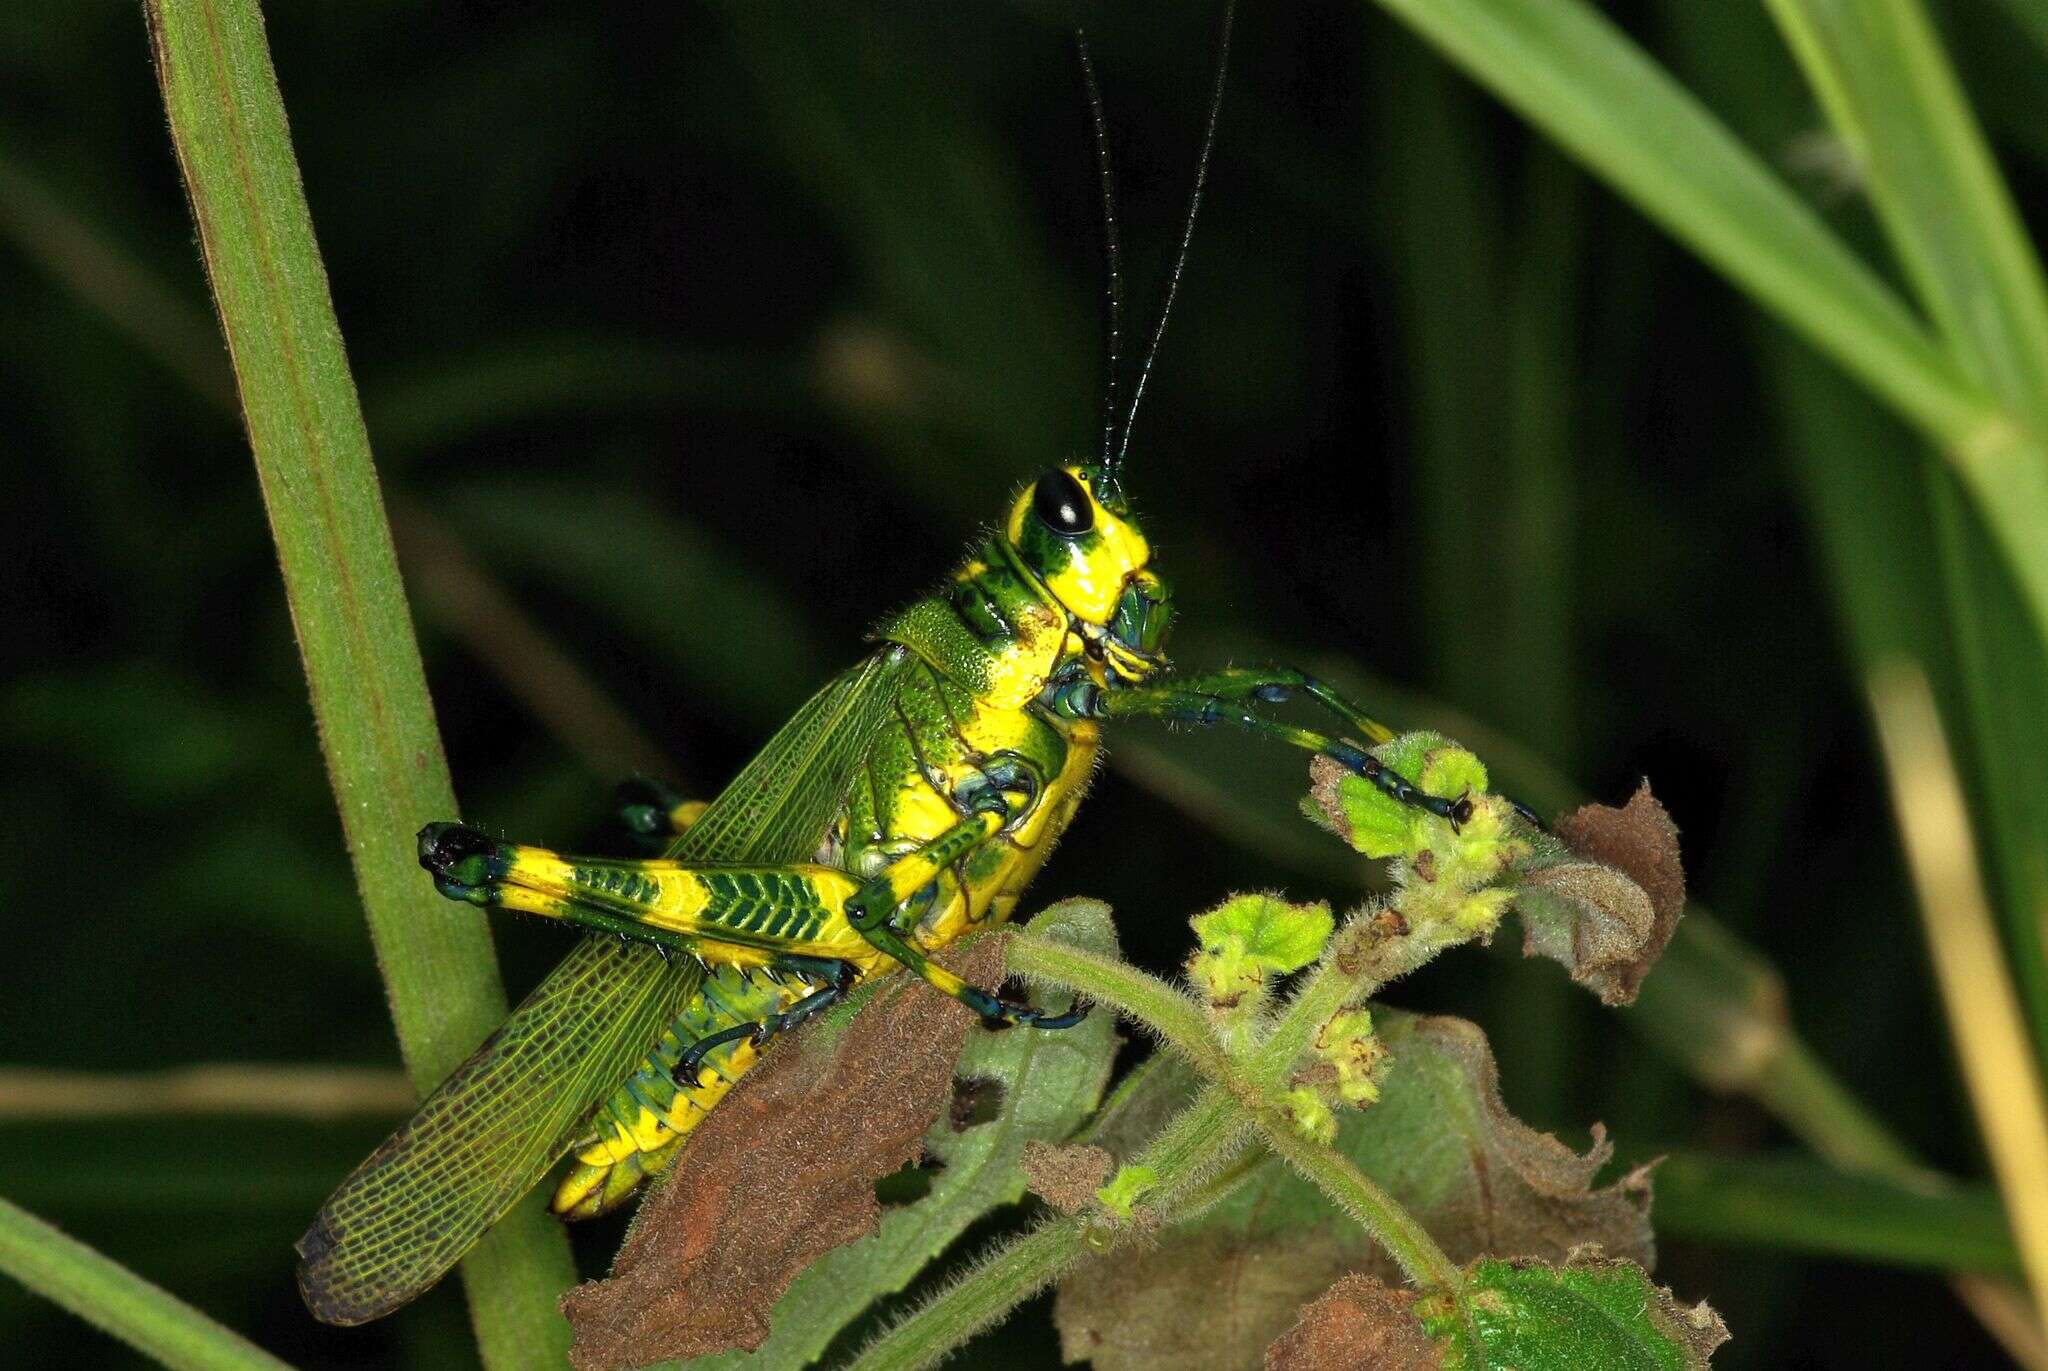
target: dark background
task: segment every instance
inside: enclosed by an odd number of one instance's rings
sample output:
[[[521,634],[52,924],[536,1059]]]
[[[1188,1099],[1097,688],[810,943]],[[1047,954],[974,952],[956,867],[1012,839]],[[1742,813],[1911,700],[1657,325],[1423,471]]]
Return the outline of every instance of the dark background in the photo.
[[[865,628],[938,575],[1037,467],[1087,450],[1099,391],[1100,228],[1089,133],[1068,28],[1091,26],[1120,170],[1135,325],[1152,321],[1198,148],[1216,33],[1211,6],[418,4],[271,5],[271,40],[321,245],[413,585],[429,674],[466,818],[560,846],[600,844],[615,774],[644,765],[708,794],[809,690],[862,651]],[[1366,6],[1314,3],[1243,13],[1209,193],[1180,302],[1137,428],[1129,481],[1184,614],[1183,661],[1283,656],[1336,667],[1399,726],[1458,712],[1616,802],[1646,773],[1680,824],[1695,892],[1783,971],[1798,1029],[1904,1139],[1956,1173],[1983,1171],[1930,987],[1839,606],[1859,568],[1824,562],[1809,527],[1807,462],[1900,457],[1818,451],[1786,399],[1899,450],[1901,436],[1720,281]],[[20,655],[0,691],[6,957],[0,964],[0,1061],[121,1072],[212,1060],[392,1064],[396,1057],[319,755],[265,525],[133,4],[0,8],[0,445],[13,478],[0,508],[8,628]],[[329,1187],[391,1123],[85,1119],[0,1125],[0,1189],[293,1360],[328,1367],[459,1365],[467,1334],[452,1286],[392,1323],[346,1334],[312,1324],[291,1287],[289,1246]],[[1753,1104],[1703,1091],[1550,968],[1468,952],[1391,996],[1478,1017],[1496,1041],[1511,1106],[1576,1144],[1604,1119],[1628,1162],[1669,1150],[1773,1151],[1793,1142]],[[1938,1278],[1665,1237],[1661,1277],[1728,1316],[1723,1368],[1998,1364]],[[1135,957],[1168,970],[1186,953],[1185,917],[1239,887],[1356,899],[1328,861],[1307,871],[1255,835],[1221,838],[1149,787],[1110,773],[1036,892],[1108,898]],[[1757,8],[1636,0],[1607,8],[1860,243],[1872,241],[1865,205],[1834,173],[1802,87]],[[1945,29],[2028,212],[2042,208],[2037,61],[1987,6],[1966,6]],[[0,1344],[10,1365],[125,1364],[133,1355],[0,1282]],[[1212,782],[1270,793],[1282,828],[1299,764],[1254,744],[1153,735]],[[645,740],[593,723],[511,635],[510,603],[601,686]],[[499,939],[515,992],[562,950],[557,930],[519,924]],[[977,1364],[1052,1362],[1043,1305],[1030,1306]],[[537,690],[571,719],[551,726],[526,701]]]

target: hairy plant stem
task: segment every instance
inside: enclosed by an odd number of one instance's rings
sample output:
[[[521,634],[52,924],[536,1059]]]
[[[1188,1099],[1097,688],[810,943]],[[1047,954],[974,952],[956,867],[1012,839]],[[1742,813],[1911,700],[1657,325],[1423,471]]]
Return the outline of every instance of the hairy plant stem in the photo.
[[[1085,1212],[1057,1219],[1006,1245],[869,1344],[848,1371],[912,1371],[935,1364],[966,1339],[1057,1278],[1069,1266],[1101,1245],[1106,1231],[1099,1216]],[[1125,1231],[1155,1227],[1164,1211],[1182,1212],[1182,1199],[1230,1161],[1252,1124],[1245,1110],[1221,1087],[1212,1087],[1170,1122],[1131,1163],[1157,1173],[1158,1185],[1134,1206],[1144,1216]]]
[[[1086,1252],[1083,1223],[1077,1216],[1052,1221],[1003,1246],[962,1278],[871,1342],[852,1366],[859,1371],[913,1371],[934,1364],[972,1335],[1048,1284]]]
[[[1221,1049],[1199,1006],[1164,982],[1119,962],[1026,935],[1012,939],[1005,958],[1009,968],[1027,976],[1057,982],[1151,1028],[1213,1081],[1203,1099],[1169,1124],[1147,1151],[1145,1164],[1159,1171],[1162,1192],[1172,1196],[1228,1159],[1212,1155],[1218,1126],[1208,1115],[1234,1101],[1257,1127],[1265,1143],[1370,1231],[1413,1281],[1426,1286],[1456,1288],[1460,1274],[1419,1223],[1345,1157],[1296,1133],[1277,1096],[1291,1067],[1328,1018],[1444,949],[1441,941],[1420,936],[1376,937],[1370,926],[1356,923],[1339,933],[1334,947],[1277,1021],[1268,1037],[1242,1061]]]
[[[1429,1288],[1455,1290],[1462,1284],[1462,1274],[1417,1220],[1354,1163],[1336,1151],[1302,1136],[1283,1115],[1263,1111],[1257,1118],[1259,1133],[1266,1146],[1319,1188],[1336,1205],[1360,1223],[1416,1283]]]
[[[1109,1006],[1152,1031],[1211,1080],[1228,1080],[1237,1073],[1203,1010],[1169,983],[1121,962],[1046,939],[1027,936],[1011,937],[1005,951],[1005,968],[1013,974],[1053,983]]]
[[[1265,1090],[1277,1087],[1311,1044],[1322,1026],[1340,1011],[1364,1001],[1388,983],[1412,971],[1456,943],[1415,935],[1378,937],[1363,917],[1357,917],[1336,935],[1332,948],[1306,979],[1268,1033],[1248,1067],[1252,1080]]]
[[[1297,1133],[1279,1097],[1286,1070],[1328,1016],[1438,949],[1417,938],[1383,942],[1357,958],[1330,956],[1276,1023],[1273,1035],[1286,1034],[1292,1050],[1268,1040],[1241,1059],[1225,1051],[1201,1007],[1162,980],[1117,961],[1026,934],[1011,937],[1005,952],[1010,972],[1070,989],[1149,1028],[1211,1080],[1209,1086],[1128,1164],[1151,1172],[1155,1184],[1135,1202],[1132,1222],[1113,1226],[1095,1211],[1060,1218],[1011,1243],[871,1343],[853,1365],[853,1371],[910,1371],[934,1364],[969,1336],[1049,1283],[1086,1252],[1133,1231],[1148,1230],[1185,1218],[1215,1202],[1241,1159],[1247,1134],[1254,1135],[1369,1231],[1412,1281],[1428,1289],[1457,1290],[1463,1277],[1418,1221],[1346,1157]]]

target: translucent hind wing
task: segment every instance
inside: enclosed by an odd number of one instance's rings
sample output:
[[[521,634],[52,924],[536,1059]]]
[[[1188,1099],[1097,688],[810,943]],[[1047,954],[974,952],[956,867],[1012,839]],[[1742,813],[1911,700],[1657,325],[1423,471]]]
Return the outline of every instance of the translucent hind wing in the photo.
[[[810,860],[844,803],[854,771],[861,763],[877,729],[890,718],[905,672],[921,669],[914,658],[898,647],[880,651],[830,683],[789,719],[688,830],[671,847],[669,855],[679,860],[728,865],[766,865]]]
[[[300,1289],[311,1312],[326,1322],[353,1325],[388,1314],[431,1287],[554,1163],[596,1106],[635,1069],[653,1041],[702,983],[705,967],[691,958],[664,958],[646,945],[592,936],[581,941],[478,1050],[430,1094],[415,1116],[342,1182],[298,1244]],[[671,849],[683,861],[759,864],[804,861],[816,852],[877,727],[887,718],[906,656],[886,649],[835,679],[798,710]]]
[[[608,939],[584,939],[486,1042],[430,1095],[415,1115],[342,1182],[298,1245],[300,1286],[309,1309],[324,1322],[353,1325],[388,1314],[434,1284],[503,1213],[548,1172],[591,1107],[636,1065],[651,1040],[702,980],[702,965],[683,960],[666,967],[653,948]]]

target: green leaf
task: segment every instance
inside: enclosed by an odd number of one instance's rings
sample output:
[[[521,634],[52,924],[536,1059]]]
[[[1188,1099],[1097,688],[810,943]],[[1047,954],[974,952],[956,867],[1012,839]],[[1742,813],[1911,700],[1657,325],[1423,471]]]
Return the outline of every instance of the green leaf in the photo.
[[[772,1313],[770,1338],[751,1353],[731,1353],[684,1362],[694,1371],[791,1367],[805,1364],[824,1352],[837,1333],[878,1298],[900,1290],[991,1208],[1020,1201],[1027,1190],[1023,1159],[1028,1141],[1063,1141],[1092,1113],[1106,1085],[1117,1042],[1111,1015],[1097,1012],[1073,1029],[1060,1032],[976,1033],[970,1036],[956,1069],[956,1079],[998,1082],[1003,1095],[996,1119],[960,1130],[942,1116],[925,1140],[926,1157],[939,1163],[930,1191],[920,1200],[884,1210],[876,1231],[823,1257],[796,1278]],[[1050,907],[1031,920],[1033,933],[1107,956],[1118,955],[1109,908],[1094,901],[1068,900]]]
[[[1872,187],[1904,258],[1963,363],[1939,346],[1896,296],[1715,118],[1585,0],[1378,0],[1458,64],[1932,437],[1967,488],[2017,581],[2036,638],[2048,634],[2048,441],[2041,436],[2048,409],[2048,318],[2037,264],[1924,16],[1907,2],[1821,6],[1813,0],[1774,0],[1774,6],[1848,141],[1878,173]]]
[[[1595,1366],[1607,1371],[1679,1371],[1706,1366],[1713,1350],[1729,1336],[1723,1323],[1706,1305],[1683,1307],[1633,1262],[1589,1255],[1555,1266],[1536,1261],[1479,1260],[1470,1269],[1466,1286],[1456,1295],[1427,1296],[1417,1305],[1425,1328],[1444,1343],[1444,1371],[1580,1371]]]
[[[1204,951],[1241,958],[1267,973],[1285,975],[1300,969],[1320,956],[1335,925],[1328,904],[1292,904],[1266,893],[1236,896],[1215,909],[1190,920]]]
[[[1157,1184],[1157,1171],[1149,1166],[1127,1166],[1119,1169],[1108,1184],[1097,1191],[1097,1199],[1119,1219],[1129,1220],[1135,1202]]]
[[[1421,788],[1431,795],[1454,799],[1469,792],[1477,795],[1488,790],[1488,776],[1485,766],[1473,753],[1454,745],[1443,744],[1432,748],[1426,753],[1416,778]]]
[[[1409,856],[1421,850],[1442,821],[1392,797],[1352,771],[1318,762],[1308,815],[1315,820],[1319,816],[1356,850],[1372,858]],[[1485,768],[1472,753],[1434,732],[1416,731],[1402,734],[1371,750],[1372,756],[1395,773],[1416,783],[1427,793],[1443,798],[1456,798],[1468,792],[1485,793],[1487,781]]]
[[[2048,292],[2030,239],[1920,0],[1873,0],[1856,5],[1806,0],[1769,0],[1768,5],[1834,127],[1856,160],[1861,179],[1919,296],[1966,371],[1995,394],[2038,434],[2048,423]]]

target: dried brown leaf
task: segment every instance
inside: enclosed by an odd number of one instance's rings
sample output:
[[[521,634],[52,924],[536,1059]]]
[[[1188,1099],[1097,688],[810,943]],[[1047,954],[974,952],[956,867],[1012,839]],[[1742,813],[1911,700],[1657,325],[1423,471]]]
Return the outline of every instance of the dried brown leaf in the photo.
[[[1060,1145],[1031,1139],[1024,1145],[1023,1168],[1031,1190],[1054,1208],[1066,1213],[1076,1212],[1088,1206],[1115,1170],[1116,1160],[1105,1148],[1085,1145]]]
[[[1671,938],[1684,907],[1685,888],[1676,827],[1645,781],[1623,808],[1588,804],[1558,820],[1554,833],[1579,861],[1568,861],[1531,872],[1518,902],[1525,930],[1524,955],[1551,957],[1610,1006],[1629,1003]]]
[[[573,1329],[571,1364],[579,1371],[607,1371],[759,1344],[769,1335],[768,1314],[794,1277],[819,1256],[870,1231],[879,1215],[874,1182],[917,1158],[925,1132],[953,1098],[952,1069],[974,1017],[963,1006],[899,974],[828,1045],[813,1028],[777,1046],[690,1135],[665,1182],[644,1204],[608,1279],[584,1283],[565,1296],[561,1306]],[[954,970],[976,984],[993,984],[1003,976],[1000,940],[983,937],[945,958]]]
[[[1661,921],[1676,922],[1685,901],[1685,885],[1676,826],[1645,780],[1622,808],[1589,804],[1558,819],[1553,827],[1556,834],[1575,854],[1622,870],[1647,892]]]
[[[1361,1162],[1409,1205],[1453,1261],[1463,1263],[1482,1255],[1533,1256],[1556,1261],[1587,1242],[1648,1267],[1654,1263],[1654,1241],[1648,1220],[1650,1167],[1641,1167],[1596,1190],[1591,1182],[1613,1155],[1601,1124],[1591,1125],[1592,1146],[1582,1154],[1515,1118],[1500,1094],[1497,1064],[1483,1030],[1453,1016],[1408,1016],[1376,1009],[1380,1033],[1393,1058],[1380,1103],[1359,1115]],[[1395,1089],[1405,1090],[1394,1111],[1384,1112]]]
[[[1442,1366],[1442,1351],[1427,1337],[1413,1309],[1418,1296],[1411,1290],[1391,1288],[1377,1280],[1355,1273],[1346,1275],[1321,1296],[1303,1307],[1296,1325],[1266,1348],[1265,1371],[1422,1371],[1437,1371]]]

